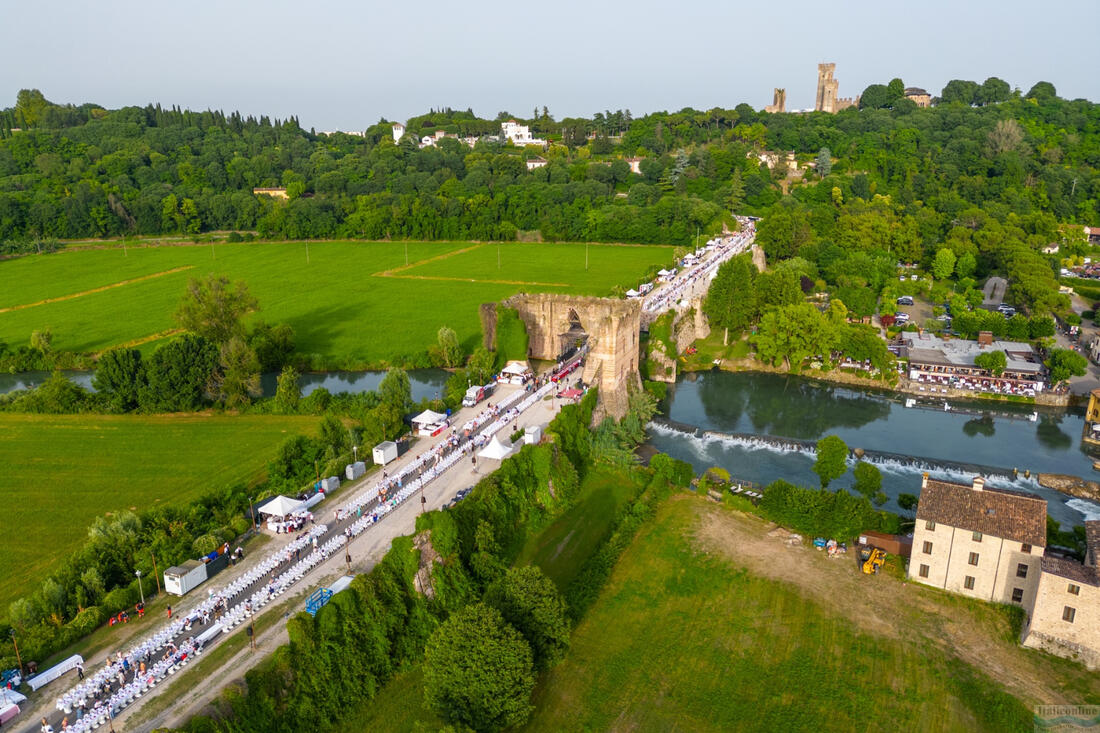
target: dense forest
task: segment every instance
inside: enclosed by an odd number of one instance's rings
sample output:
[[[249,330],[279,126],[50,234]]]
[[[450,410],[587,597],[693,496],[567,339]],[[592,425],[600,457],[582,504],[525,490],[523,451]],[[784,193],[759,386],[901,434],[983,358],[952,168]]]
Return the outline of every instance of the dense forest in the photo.
[[[685,243],[730,221],[730,212],[765,215],[759,237],[771,260],[794,258],[797,272],[848,293],[845,303],[855,314],[867,314],[899,261],[930,267],[943,248],[960,263],[959,293],[992,271],[1012,277],[1017,305],[1054,314],[1067,307],[1056,286],[1057,259],[1041,252],[1050,243],[1062,245],[1062,256],[1084,253],[1080,224],[1100,225],[1100,107],[1085,100],[1062,100],[1045,81],[1022,93],[993,78],[983,83],[952,80],[932,108],[921,109],[897,92],[901,80],[868,88],[862,107],[835,114],[766,114],[748,107],[655,113],[636,118],[624,110],[556,121],[545,107],[526,122],[549,146],[520,148],[495,140],[507,111],[488,121],[467,111],[441,110],[408,120],[408,132],[397,144],[385,119],[359,134],[316,134],[289,120],[147,106],[109,111],[93,105],[54,105],[35,89],[21,92],[14,107],[0,111],[0,250],[41,251],[60,239],[138,235],[193,235],[212,230],[249,230],[271,238],[513,239],[522,234],[553,240]],[[253,187],[286,187],[287,200],[252,194]],[[439,131],[451,135],[421,149],[416,140]],[[544,156],[548,164],[530,171],[524,160]],[[471,148],[458,137],[479,138]]]

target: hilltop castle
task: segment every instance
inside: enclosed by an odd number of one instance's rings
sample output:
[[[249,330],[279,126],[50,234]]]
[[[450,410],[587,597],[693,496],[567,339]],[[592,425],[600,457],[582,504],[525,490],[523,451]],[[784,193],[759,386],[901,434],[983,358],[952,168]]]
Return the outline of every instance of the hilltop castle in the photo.
[[[814,110],[831,114],[850,107],[858,106],[860,97],[850,98],[838,98],[838,80],[834,79],[835,63],[820,63],[818,67],[818,79]]]

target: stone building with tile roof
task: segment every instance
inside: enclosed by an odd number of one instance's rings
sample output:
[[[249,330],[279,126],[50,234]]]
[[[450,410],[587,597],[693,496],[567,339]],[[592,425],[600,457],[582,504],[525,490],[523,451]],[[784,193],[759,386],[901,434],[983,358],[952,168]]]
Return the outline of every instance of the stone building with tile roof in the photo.
[[[1087,552],[1083,563],[1051,554],[1046,548],[1046,501],[1036,495],[986,487],[983,477],[975,477],[971,485],[932,480],[923,475],[908,571],[911,580],[982,600],[1022,606],[1027,614],[1021,644],[1079,660],[1091,668],[1100,667],[1100,521],[1085,522]]]
[[[1070,559],[1047,556],[1042,559],[1042,571],[1033,608],[1029,609],[1029,617],[1022,636],[1022,645],[1035,648],[1082,661],[1091,669],[1100,668],[1100,569],[1097,564],[1100,553],[1100,521],[1085,521],[1087,555],[1083,564]]]
[[[909,575],[912,580],[982,600],[1030,606],[1037,591],[1046,536],[1046,501],[1034,495],[985,487],[984,478],[976,477],[970,486],[932,480],[925,473],[918,505]]]

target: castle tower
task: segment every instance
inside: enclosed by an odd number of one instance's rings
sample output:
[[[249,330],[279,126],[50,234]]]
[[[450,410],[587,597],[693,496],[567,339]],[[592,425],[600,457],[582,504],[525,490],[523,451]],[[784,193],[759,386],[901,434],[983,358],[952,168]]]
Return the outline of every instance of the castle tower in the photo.
[[[821,111],[829,113],[835,113],[838,88],[838,82],[834,77],[835,63],[820,63],[818,67],[818,73],[817,90],[815,100],[815,111]]]
[[[785,89],[775,88],[773,95],[773,104],[765,107],[764,111],[768,113],[785,113]]]

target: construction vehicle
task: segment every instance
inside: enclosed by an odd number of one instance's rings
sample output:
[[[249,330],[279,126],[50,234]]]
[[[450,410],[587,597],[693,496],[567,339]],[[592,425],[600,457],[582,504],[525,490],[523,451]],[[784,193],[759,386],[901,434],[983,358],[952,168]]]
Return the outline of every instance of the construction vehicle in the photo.
[[[865,546],[860,548],[860,557],[862,572],[865,574],[876,574],[884,564],[888,553],[880,549]]]

